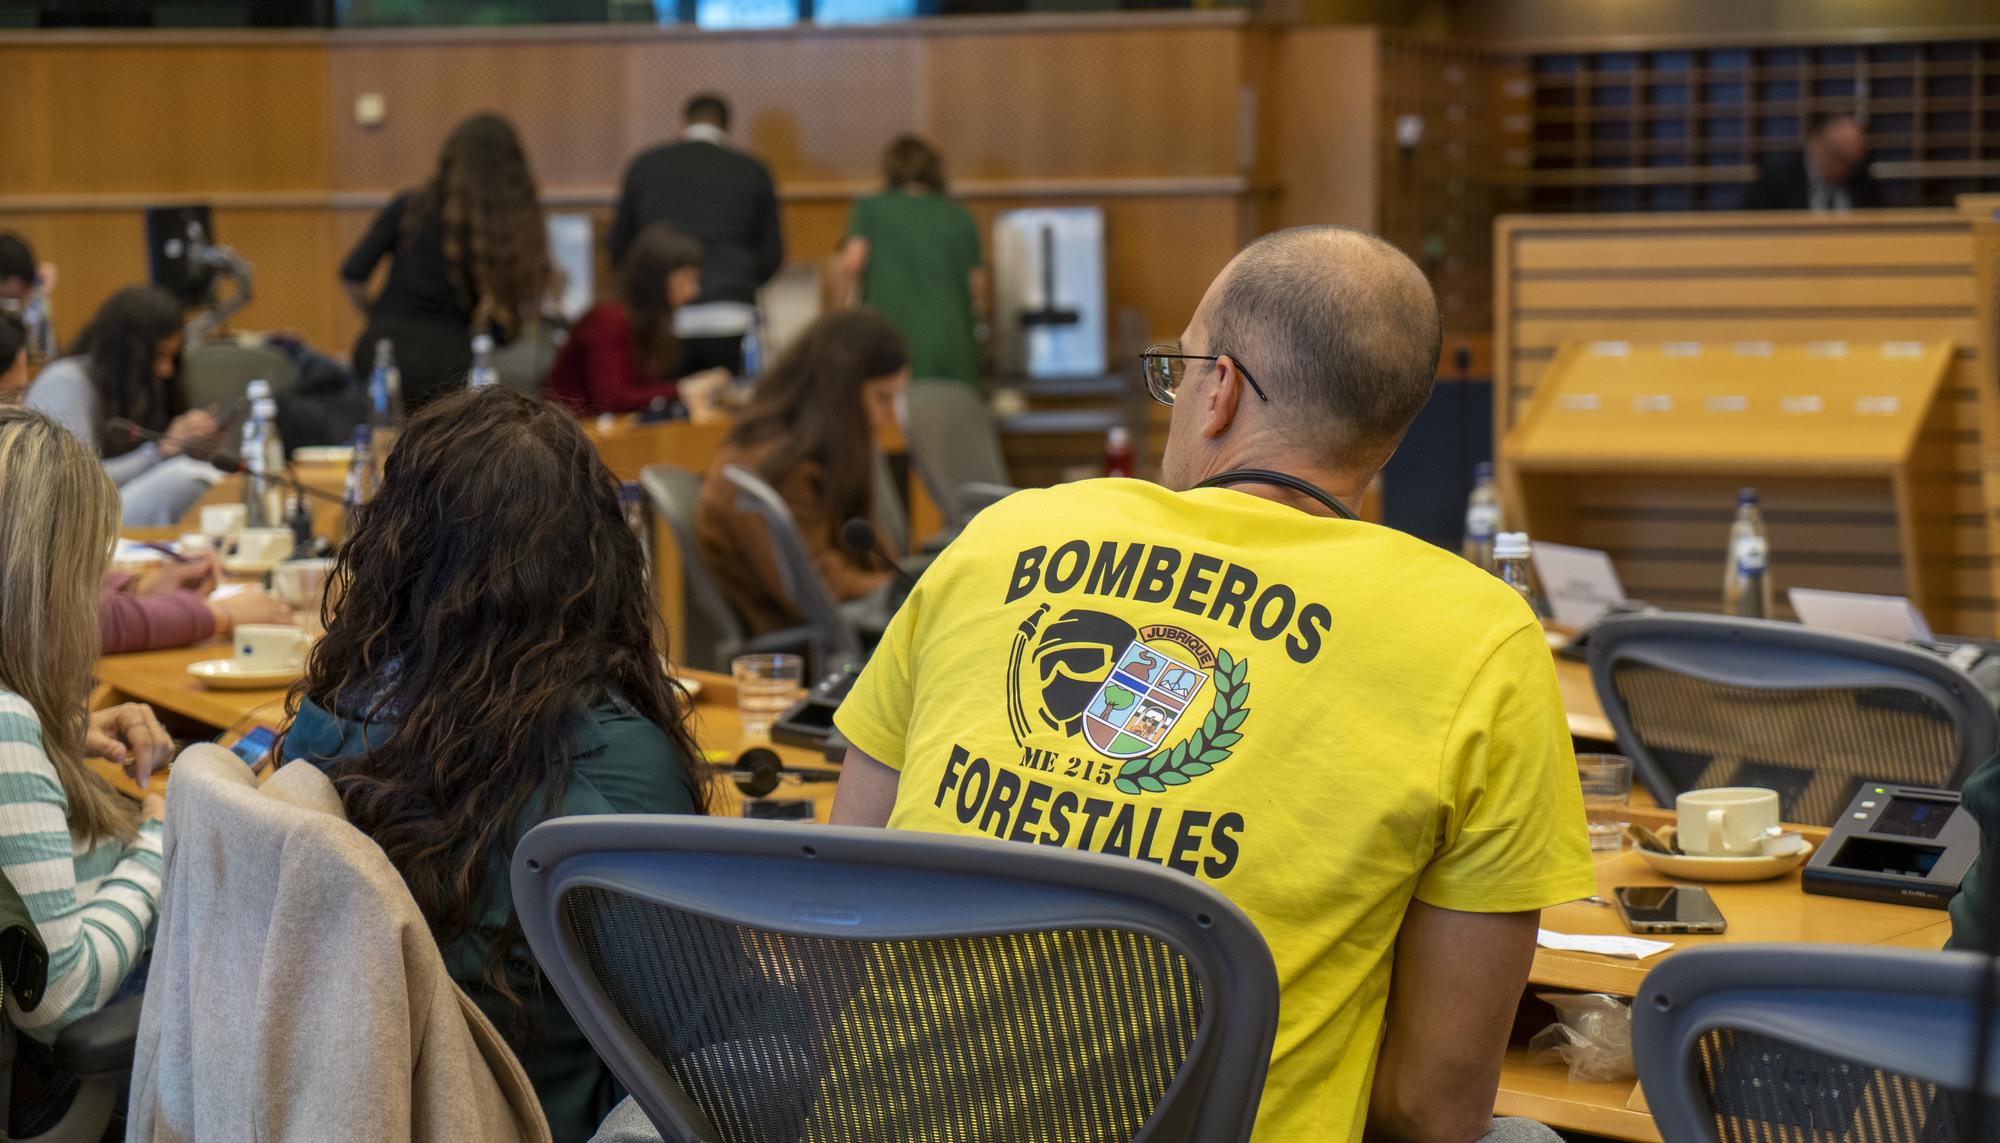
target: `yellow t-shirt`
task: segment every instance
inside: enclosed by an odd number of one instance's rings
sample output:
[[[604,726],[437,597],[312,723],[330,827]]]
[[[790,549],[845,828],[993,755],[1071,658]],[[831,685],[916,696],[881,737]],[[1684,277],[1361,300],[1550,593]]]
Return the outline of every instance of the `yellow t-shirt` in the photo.
[[[1248,913],[1270,945],[1281,986],[1280,1024],[1254,1138],[1319,1142],[1361,1138],[1398,929],[1411,897],[1442,909],[1504,913],[1547,907],[1596,892],[1571,748],[1551,657],[1533,613],[1507,586],[1452,554],[1386,527],[1318,517],[1231,489],[1173,493],[1142,481],[1104,480],[1017,494],[982,513],[922,577],[835,720],[854,746],[902,773],[890,826],[1082,848],[1154,862],[1207,880]]]

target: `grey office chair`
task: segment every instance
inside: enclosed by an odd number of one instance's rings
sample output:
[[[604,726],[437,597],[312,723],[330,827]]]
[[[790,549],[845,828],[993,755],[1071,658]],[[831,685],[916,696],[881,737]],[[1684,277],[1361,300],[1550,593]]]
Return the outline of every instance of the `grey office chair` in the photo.
[[[2000,743],[2000,718],[1970,676],[1933,654],[1885,641],[1810,629],[1793,624],[1698,615],[1645,615],[1606,620],[1591,632],[1589,654],[1592,677],[1619,744],[1656,800],[1669,807],[1684,790],[1718,786],[1761,786],[1778,791],[1785,821],[1831,825],[1862,782],[1872,780],[1957,789]]]
[[[726,465],[722,473],[738,490],[738,510],[755,512],[762,517],[768,529],[782,584],[809,631],[813,673],[817,677],[848,663],[860,663],[864,659],[859,634],[815,566],[798,525],[782,499],[770,485],[740,466]]]
[[[1249,1136],[1274,1039],[1278,998],[1274,965],[1263,939],[1241,911],[1204,882],[1139,861],[1032,845],[922,833],[687,816],[608,816],[553,819],[528,832],[513,856],[515,908],[538,962],[601,1056],[670,1143],[762,1143],[779,1140],[932,1140],[943,1143],[1044,1137],[1055,1124],[1075,1143],[1240,1143]]]
[[[142,997],[132,997],[69,1024],[57,1036],[49,1054],[45,1082],[29,1106],[14,1107],[12,1074],[20,1059],[20,1034],[12,1020],[0,1015],[0,1141],[43,1143],[96,1143],[105,1133],[120,1095],[130,1080]],[[0,928],[0,978],[6,990],[0,1008],[33,1011],[42,1002],[47,981],[48,954],[37,930],[26,921],[27,911],[11,882],[0,875],[0,916],[20,919]],[[24,1123],[21,1133],[12,1128],[16,1119]]]
[[[500,384],[531,396],[539,395],[558,348],[547,326],[537,324],[526,329],[507,343],[494,349],[491,359]]]
[[[679,556],[683,602],[684,632],[682,644],[670,650],[678,662],[695,668],[727,673],[732,659],[741,654],[764,652],[802,652],[808,649],[810,630],[800,627],[753,637],[746,632],[699,553],[695,533],[702,477],[694,471],[659,463],[642,468],[639,479],[655,512],[668,524]]]
[[[1638,1079],[1665,1143],[1955,1143],[1969,1138],[1969,1096],[1977,1088],[1987,1100],[1986,1140],[1999,1129],[2000,1047],[1991,1049],[1983,1084],[1972,1083],[1979,977],[1991,963],[1979,954],[1791,944],[1748,944],[1692,949],[1677,953],[1649,973],[1634,1005],[1632,1035]],[[1991,1045],[1997,1028],[1991,1024],[1984,1031]]]
[[[887,456],[878,449],[871,449],[871,463],[873,484],[872,501],[874,519],[880,540],[890,553],[900,555],[910,550],[910,521],[904,504],[903,491],[899,488]]]
[[[189,407],[226,407],[243,398],[248,384],[252,379],[270,382],[274,398],[282,401],[298,386],[299,370],[288,357],[271,347],[230,342],[213,342],[196,347],[185,354],[182,364],[182,381]]]
[[[913,465],[950,531],[959,530],[980,510],[1015,490],[1010,484],[997,430],[986,404],[974,388],[959,382],[918,380],[908,385],[906,439]]]

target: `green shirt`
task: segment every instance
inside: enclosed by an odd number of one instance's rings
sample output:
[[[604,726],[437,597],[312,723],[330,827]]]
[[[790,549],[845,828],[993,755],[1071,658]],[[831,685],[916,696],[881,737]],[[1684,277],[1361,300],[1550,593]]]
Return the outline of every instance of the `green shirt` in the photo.
[[[970,274],[983,264],[977,224],[964,208],[945,196],[891,191],[860,199],[855,203],[847,235],[867,239],[869,255],[861,286],[861,303],[884,314],[902,333],[909,347],[913,378],[955,380],[973,384],[979,380],[982,362],[972,306]]]
[[[511,851],[494,854],[479,900],[473,931],[442,949],[448,971],[513,1046],[540,1099],[556,1143],[585,1142],[624,1093],[550,986],[535,987],[532,955],[524,938],[517,937],[508,953],[510,983],[526,1004],[526,1021],[484,982],[485,959],[513,915],[510,874]],[[618,813],[697,813],[687,778],[687,763],[662,729],[620,701],[608,700],[589,710],[571,729],[572,768],[557,814],[544,814],[545,791],[537,790],[517,827],[521,835],[547,817]],[[286,753],[332,771],[337,763],[387,735],[384,725],[342,721],[306,699],[285,738]]]

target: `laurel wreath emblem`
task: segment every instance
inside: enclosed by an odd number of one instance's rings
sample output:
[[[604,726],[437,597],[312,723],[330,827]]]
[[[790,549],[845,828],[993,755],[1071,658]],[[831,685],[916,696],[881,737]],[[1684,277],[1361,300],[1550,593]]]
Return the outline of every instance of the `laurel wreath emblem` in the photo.
[[[1216,690],[1214,705],[1193,735],[1169,750],[1127,761],[1112,784],[1124,794],[1159,793],[1207,773],[1231,756],[1232,749],[1243,737],[1239,730],[1250,712],[1247,704],[1251,690],[1246,678],[1247,660],[1235,659],[1226,648],[1218,651],[1213,679]]]

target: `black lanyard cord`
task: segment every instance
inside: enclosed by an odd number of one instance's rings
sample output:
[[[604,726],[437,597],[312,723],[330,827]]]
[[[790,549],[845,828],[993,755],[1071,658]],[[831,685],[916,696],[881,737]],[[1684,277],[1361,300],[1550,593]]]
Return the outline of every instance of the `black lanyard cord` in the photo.
[[[1241,484],[1266,484],[1286,488],[1305,496],[1328,508],[1338,519],[1359,520],[1359,516],[1325,490],[1310,482],[1286,473],[1265,469],[1245,468],[1225,471],[1200,482],[1195,488],[1218,488]]]

